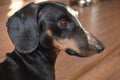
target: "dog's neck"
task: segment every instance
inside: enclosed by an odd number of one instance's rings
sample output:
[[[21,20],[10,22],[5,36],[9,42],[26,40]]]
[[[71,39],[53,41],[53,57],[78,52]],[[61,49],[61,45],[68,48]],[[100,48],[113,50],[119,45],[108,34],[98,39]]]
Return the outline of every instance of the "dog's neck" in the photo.
[[[15,50],[12,52],[19,56],[25,56],[26,55],[29,59],[30,56],[34,58],[32,59],[36,59],[33,57],[37,55],[40,59],[41,58],[51,65],[54,66],[55,66],[56,59],[58,55],[58,52],[57,54],[55,50],[51,50],[43,48],[44,47],[39,46],[38,48],[37,46],[37,49],[31,53],[27,54],[25,54],[21,53],[16,50]]]
[[[44,48],[40,46],[39,46],[37,50],[36,48],[37,52],[40,51],[43,56],[48,60],[48,62],[54,66],[56,61],[56,59],[58,55],[54,50],[49,50]]]
[[[32,53],[26,54],[19,52],[15,49],[12,53],[13,54],[7,54],[7,59],[5,60],[9,61],[13,61],[14,62],[12,65],[13,67],[14,65],[17,66],[16,72],[18,69],[18,71],[21,70],[20,73],[20,74],[23,73],[23,76],[25,73],[25,76],[27,72],[22,72],[23,71],[25,70],[23,69],[27,69],[29,74],[27,75],[31,74],[35,74],[36,76],[35,78],[35,76],[30,80],[33,80],[33,78],[35,79],[40,78],[40,80],[56,80],[54,79],[55,77],[55,72],[54,74],[55,70],[55,63],[57,56],[56,54],[51,51],[43,49],[44,48],[39,48],[39,47],[34,51]],[[42,76],[40,76],[42,74],[44,74],[48,77]],[[32,73],[29,73],[29,71],[31,72],[32,70]],[[18,72],[17,76],[19,74]]]

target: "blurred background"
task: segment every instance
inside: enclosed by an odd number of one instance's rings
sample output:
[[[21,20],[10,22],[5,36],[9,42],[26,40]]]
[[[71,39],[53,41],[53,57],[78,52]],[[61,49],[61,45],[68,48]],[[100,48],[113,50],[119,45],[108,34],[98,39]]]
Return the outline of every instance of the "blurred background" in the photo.
[[[57,59],[55,69],[56,67],[56,80],[120,80],[120,0],[0,0],[0,62],[3,62],[5,58],[6,53],[9,53],[13,51],[14,50],[14,46],[10,40],[8,35],[7,32],[6,25],[5,25],[8,18],[9,17],[16,11],[18,10],[27,4],[31,2],[53,1],[55,1],[62,2],[70,6],[75,10],[79,11],[79,15],[78,17],[84,28],[93,34],[105,44],[106,48],[101,54],[100,54],[85,58],[81,58],[73,56],[68,55],[65,53],[64,52],[59,55]]]

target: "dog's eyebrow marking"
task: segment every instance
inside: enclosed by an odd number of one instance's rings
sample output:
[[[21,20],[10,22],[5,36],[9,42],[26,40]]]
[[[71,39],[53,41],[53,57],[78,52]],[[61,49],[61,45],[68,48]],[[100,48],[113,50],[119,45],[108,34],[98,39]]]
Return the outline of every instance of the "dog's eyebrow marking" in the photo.
[[[50,36],[52,36],[52,32],[49,28],[47,31],[48,36],[52,37]]]

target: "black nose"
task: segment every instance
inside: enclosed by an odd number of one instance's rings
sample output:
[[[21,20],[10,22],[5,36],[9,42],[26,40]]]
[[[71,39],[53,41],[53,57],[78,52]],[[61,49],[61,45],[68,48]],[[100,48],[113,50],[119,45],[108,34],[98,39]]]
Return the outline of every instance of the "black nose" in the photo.
[[[105,48],[105,47],[101,42],[97,47],[96,45],[96,50],[98,53],[102,52]]]

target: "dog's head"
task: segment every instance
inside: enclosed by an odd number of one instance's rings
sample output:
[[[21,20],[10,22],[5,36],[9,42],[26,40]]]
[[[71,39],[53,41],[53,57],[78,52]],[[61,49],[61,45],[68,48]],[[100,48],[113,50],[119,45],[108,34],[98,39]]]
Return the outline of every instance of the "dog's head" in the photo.
[[[98,40],[91,34],[84,29],[78,20],[77,15],[78,17],[78,12],[75,11],[69,7],[62,3],[54,2],[44,2],[40,3],[36,3],[38,4],[32,3],[31,3],[26,6],[20,10],[15,13],[14,15],[9,18],[7,23],[8,31],[9,34],[11,39],[15,46],[16,50],[20,52],[21,53],[27,54],[32,52],[37,49],[37,48],[39,45],[43,48],[47,50],[52,50],[56,51],[63,50],[69,54],[72,55],[76,55],[82,57],[86,57],[94,54],[95,53],[99,53],[103,51],[104,47],[102,43]]]

